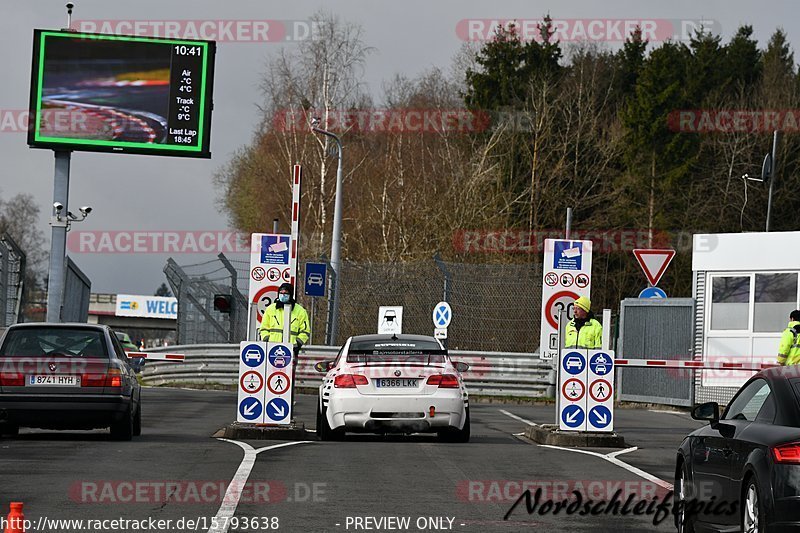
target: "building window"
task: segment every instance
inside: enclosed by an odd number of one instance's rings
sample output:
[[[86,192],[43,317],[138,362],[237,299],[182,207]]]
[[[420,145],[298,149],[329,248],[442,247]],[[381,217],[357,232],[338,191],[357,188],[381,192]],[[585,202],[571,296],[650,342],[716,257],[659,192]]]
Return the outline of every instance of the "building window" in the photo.
[[[778,273],[776,274],[755,274],[754,315],[754,332],[781,332],[785,327],[790,313],[796,308],[798,291],[798,278],[796,273]]]
[[[711,330],[749,330],[750,291],[751,276],[714,276],[712,280],[711,309]]]

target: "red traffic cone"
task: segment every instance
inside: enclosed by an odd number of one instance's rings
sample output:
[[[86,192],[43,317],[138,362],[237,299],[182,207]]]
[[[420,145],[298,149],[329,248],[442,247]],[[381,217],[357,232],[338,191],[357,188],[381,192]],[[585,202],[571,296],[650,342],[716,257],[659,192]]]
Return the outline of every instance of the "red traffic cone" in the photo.
[[[10,513],[8,514],[5,529],[5,533],[25,533],[24,526],[23,502],[10,502]]]

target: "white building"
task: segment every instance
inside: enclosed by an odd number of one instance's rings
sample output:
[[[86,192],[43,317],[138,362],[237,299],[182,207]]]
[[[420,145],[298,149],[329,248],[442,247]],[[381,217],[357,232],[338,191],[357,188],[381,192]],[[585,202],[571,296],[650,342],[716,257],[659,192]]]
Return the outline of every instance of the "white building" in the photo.
[[[772,232],[766,233],[708,234],[694,235],[692,263],[693,277],[693,293],[696,303],[695,354],[701,354],[703,361],[759,363],[776,363],[779,338],[788,323],[788,316],[792,310],[800,308],[800,232]],[[741,384],[753,373],[705,370],[697,373],[695,402],[720,401],[726,403]]]

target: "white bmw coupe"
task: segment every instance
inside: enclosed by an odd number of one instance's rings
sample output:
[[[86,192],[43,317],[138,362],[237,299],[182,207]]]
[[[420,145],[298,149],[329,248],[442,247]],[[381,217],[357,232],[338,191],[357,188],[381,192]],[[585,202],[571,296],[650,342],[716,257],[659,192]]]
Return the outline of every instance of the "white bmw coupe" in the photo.
[[[440,342],[432,337],[416,335],[364,335],[349,338],[334,360],[316,363],[316,371],[327,373],[320,388],[317,415],[317,433],[322,440],[335,440],[343,438],[346,432],[391,433],[437,433],[441,439],[451,442],[468,442],[470,435],[468,396],[461,374],[470,367],[465,363],[452,361]]]

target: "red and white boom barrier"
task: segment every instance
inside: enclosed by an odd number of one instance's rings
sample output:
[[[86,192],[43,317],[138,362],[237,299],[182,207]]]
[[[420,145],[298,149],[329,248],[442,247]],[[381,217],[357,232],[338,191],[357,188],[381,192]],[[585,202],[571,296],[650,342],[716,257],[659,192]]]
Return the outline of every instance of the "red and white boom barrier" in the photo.
[[[127,356],[130,358],[142,358],[148,360],[180,362],[185,362],[185,354],[161,353],[131,352],[127,352]]]
[[[638,367],[650,367],[705,369],[753,371],[759,371],[781,365],[774,363],[742,363],[720,362],[711,362],[688,360],[658,360],[636,359],[615,359],[613,363],[617,366]]]

